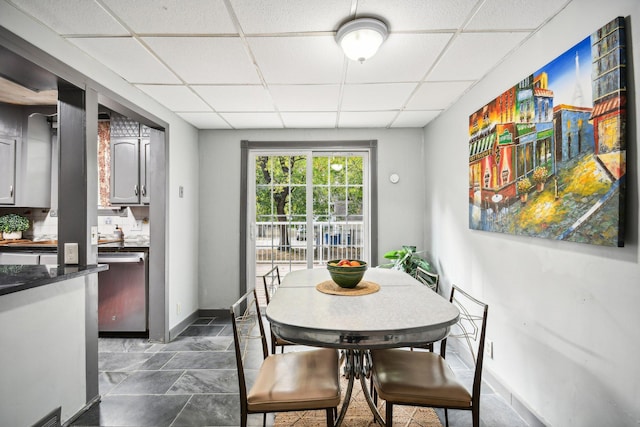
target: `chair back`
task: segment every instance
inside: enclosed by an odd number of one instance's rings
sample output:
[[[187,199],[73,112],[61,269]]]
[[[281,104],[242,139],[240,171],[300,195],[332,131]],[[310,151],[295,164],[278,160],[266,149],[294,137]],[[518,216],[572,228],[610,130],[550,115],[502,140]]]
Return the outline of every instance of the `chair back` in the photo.
[[[273,294],[274,294],[281,282],[280,278],[279,269],[277,265],[270,270],[262,276],[266,302],[268,305]]]
[[[445,357],[447,340],[456,339],[460,342],[460,350],[468,350],[475,365],[474,372],[474,378],[472,395],[475,399],[479,399],[480,391],[485,339],[487,317],[488,313],[488,305],[476,299],[455,285],[453,285],[451,290],[450,301],[460,312],[460,317],[457,323],[452,326],[450,333],[446,339],[442,341],[441,350],[441,355]]]
[[[439,289],[439,274],[431,272],[417,265],[414,277],[423,284],[427,286],[435,292],[437,293]]]
[[[243,411],[246,413],[247,399],[247,388],[245,376],[245,369],[257,370],[268,355],[267,343],[259,306],[254,289],[246,293],[236,302],[231,306],[230,311],[233,331],[235,352],[240,395],[240,399]]]

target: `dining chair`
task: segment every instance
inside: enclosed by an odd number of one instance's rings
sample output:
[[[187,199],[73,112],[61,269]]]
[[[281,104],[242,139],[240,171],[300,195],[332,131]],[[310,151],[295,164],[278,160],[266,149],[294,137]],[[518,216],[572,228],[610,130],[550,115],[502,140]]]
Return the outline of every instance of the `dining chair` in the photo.
[[[453,284],[449,300],[461,311],[459,321],[452,326],[450,335],[441,341],[440,354],[426,351],[410,351],[402,349],[392,349],[372,350],[372,379],[375,390],[375,394],[386,401],[386,414],[385,421],[387,426],[392,426],[394,405],[402,405],[445,408],[445,425],[448,427],[448,409],[468,410],[472,412],[472,423],[474,427],[480,427],[480,399],[483,358],[488,305],[476,299]],[[455,339],[461,352],[468,349],[474,364],[473,384],[469,390],[453,371],[445,360],[447,341]]]
[[[230,309],[234,339],[234,344],[239,385],[241,410],[241,426],[246,427],[248,414],[263,413],[263,426],[266,426],[266,414],[278,412],[316,410],[326,410],[327,426],[333,426],[335,416],[340,399],[338,355],[336,350],[327,348],[292,352],[281,354],[269,354],[262,317],[254,289],[243,295]],[[247,380],[252,383],[248,387]]]
[[[414,277],[423,284],[427,286],[435,292],[438,293],[439,289],[439,274],[431,272],[417,265]]]
[[[271,298],[278,288],[281,282],[279,270],[277,264],[262,276],[266,303],[269,304]],[[277,336],[272,332],[270,332],[271,353],[275,355],[278,346],[281,348],[281,353],[284,353],[284,347],[294,344],[283,339]]]

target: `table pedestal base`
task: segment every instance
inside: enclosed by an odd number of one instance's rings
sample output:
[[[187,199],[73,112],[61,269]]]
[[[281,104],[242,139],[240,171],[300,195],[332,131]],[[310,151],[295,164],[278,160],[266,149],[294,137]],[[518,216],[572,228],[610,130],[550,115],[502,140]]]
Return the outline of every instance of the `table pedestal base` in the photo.
[[[337,427],[342,424],[350,403],[353,387],[355,379],[359,379],[364,397],[377,423],[382,426],[386,425],[376,406],[373,401],[366,383],[366,379],[370,377],[371,362],[369,350],[358,350],[350,349],[342,351],[341,358],[344,358],[344,367],[343,371],[345,376],[348,380],[347,388],[344,400],[337,419],[335,425]]]

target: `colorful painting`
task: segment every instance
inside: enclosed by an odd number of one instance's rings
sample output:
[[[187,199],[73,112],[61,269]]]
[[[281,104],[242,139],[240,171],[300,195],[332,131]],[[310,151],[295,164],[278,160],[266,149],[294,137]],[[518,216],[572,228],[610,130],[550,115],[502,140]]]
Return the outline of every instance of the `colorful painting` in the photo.
[[[470,116],[469,125],[469,224],[471,229],[609,246],[624,246],[624,203],[626,163],[625,125],[627,96],[625,20],[616,18],[548,64],[526,77]]]

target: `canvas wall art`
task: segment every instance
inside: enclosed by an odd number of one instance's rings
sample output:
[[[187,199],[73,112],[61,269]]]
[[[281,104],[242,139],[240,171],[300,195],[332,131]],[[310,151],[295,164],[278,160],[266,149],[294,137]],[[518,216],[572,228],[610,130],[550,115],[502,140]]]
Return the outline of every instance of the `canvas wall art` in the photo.
[[[625,124],[627,99],[625,24],[624,18],[616,18],[549,63],[511,87],[469,117],[469,224],[471,229],[610,246],[624,246],[624,196],[626,164]]]

